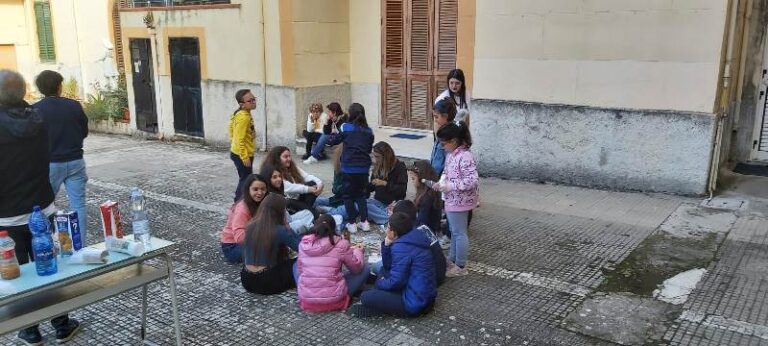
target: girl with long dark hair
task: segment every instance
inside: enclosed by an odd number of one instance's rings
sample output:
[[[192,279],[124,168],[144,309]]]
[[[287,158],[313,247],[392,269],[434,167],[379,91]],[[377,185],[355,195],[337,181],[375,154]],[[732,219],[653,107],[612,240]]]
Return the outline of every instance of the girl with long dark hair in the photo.
[[[323,128],[323,133],[318,140],[316,145],[312,148],[311,155],[302,162],[308,165],[318,162],[318,161],[326,158],[324,151],[330,137],[333,134],[339,133],[341,126],[348,121],[348,116],[343,111],[340,104],[337,102],[332,102],[326,106],[328,113],[327,120]]]
[[[264,164],[259,174],[268,180],[268,187],[267,188],[269,192],[280,196],[286,199],[286,206],[290,205],[291,200],[286,198],[284,194],[285,186],[282,172],[283,171],[269,164]],[[291,229],[298,233],[302,233],[310,227],[312,226],[312,223],[315,218],[313,214],[308,210],[300,210],[291,214],[286,208],[286,218]]]
[[[462,121],[469,125],[470,98],[466,88],[466,83],[464,74],[461,69],[453,69],[447,75],[446,80],[448,87],[440,94],[435,98],[435,103],[442,99],[447,98],[451,99],[455,103],[457,110],[456,121]]]
[[[247,291],[259,294],[274,294],[281,293],[296,286],[292,273],[292,267],[295,261],[288,258],[288,248],[298,252],[299,235],[289,229],[285,218],[286,206],[285,198],[277,194],[270,193],[263,200],[259,207],[254,221],[247,225],[243,251],[243,257],[244,265],[241,271],[241,283]]]
[[[241,198],[233,204],[229,211],[227,221],[220,234],[222,252],[228,263],[242,263],[242,244],[244,240],[246,224],[250,221],[255,214],[260,204],[268,192],[268,183],[266,179],[257,174],[252,174],[245,178],[242,188]]]
[[[279,169],[282,175],[284,187],[284,195],[289,198],[288,205],[288,209],[292,213],[302,210],[309,210],[316,219],[318,215],[313,206],[316,199],[322,193],[324,186],[322,181],[317,177],[306,172],[297,166],[293,160],[290,149],[283,146],[276,146],[270,150],[262,165],[270,165]]]

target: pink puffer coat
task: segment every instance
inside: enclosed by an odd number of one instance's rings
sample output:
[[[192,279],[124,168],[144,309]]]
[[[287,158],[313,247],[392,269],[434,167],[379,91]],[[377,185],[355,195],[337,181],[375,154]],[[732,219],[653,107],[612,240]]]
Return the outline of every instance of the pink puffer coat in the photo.
[[[303,237],[299,245],[298,267],[299,275],[297,284],[300,307],[304,310],[310,312],[321,312],[345,309],[349,304],[350,300],[347,287],[342,270],[343,264],[353,273],[358,273],[363,269],[364,259],[362,249],[358,248],[351,248],[348,241],[340,237],[335,236],[335,245],[331,245],[329,237],[317,239],[315,235],[311,234]]]

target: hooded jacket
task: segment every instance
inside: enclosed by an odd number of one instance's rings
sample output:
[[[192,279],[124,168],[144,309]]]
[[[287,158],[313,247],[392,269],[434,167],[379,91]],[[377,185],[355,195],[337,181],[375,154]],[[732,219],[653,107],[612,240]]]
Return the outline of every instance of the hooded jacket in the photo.
[[[472,210],[477,206],[479,195],[478,191],[479,179],[476,163],[472,153],[466,146],[460,146],[446,156],[445,167],[441,179],[449,190],[443,193],[444,207],[445,211],[450,212],[460,212]]]
[[[396,292],[401,292],[405,310],[411,315],[417,315],[434,302],[437,296],[437,289],[434,264],[430,246],[430,240],[422,231],[412,230],[399,237],[389,246],[382,247],[382,260],[385,265],[391,263],[389,274],[377,280],[375,285],[377,289]]]
[[[351,301],[342,269],[343,264],[353,273],[359,273],[364,266],[363,250],[358,248],[351,248],[348,241],[340,237],[335,236],[335,245],[332,245],[328,236],[318,239],[313,233],[304,237],[299,245],[298,268],[299,273],[297,287],[300,307],[304,310],[310,312],[321,312],[346,309]]]
[[[0,106],[0,219],[15,217],[31,213],[33,206],[38,205],[44,208],[53,203],[54,196],[49,179],[49,162],[48,137],[45,123],[40,115],[25,102],[15,106]],[[9,224],[1,226],[15,226]]]

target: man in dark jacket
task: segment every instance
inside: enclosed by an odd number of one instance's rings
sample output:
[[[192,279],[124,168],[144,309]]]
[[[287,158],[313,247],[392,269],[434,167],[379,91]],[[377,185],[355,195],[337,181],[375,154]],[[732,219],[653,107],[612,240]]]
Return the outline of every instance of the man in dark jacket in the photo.
[[[33,258],[31,239],[28,222],[33,206],[39,205],[48,217],[55,212],[54,195],[49,182],[49,169],[48,138],[45,124],[39,114],[23,100],[26,90],[26,84],[21,74],[8,70],[0,70],[0,197],[0,229],[7,230],[16,245],[15,251],[20,264],[26,263]],[[56,330],[56,338],[60,343],[68,341],[81,329],[79,322],[64,315],[50,321]],[[42,337],[36,325],[20,331],[18,335],[27,345],[42,345]]]
[[[430,242],[423,232],[412,231],[413,221],[409,215],[397,211],[390,219],[389,227],[382,252],[382,260],[384,264],[391,263],[388,273],[379,277],[375,283],[375,288],[361,293],[361,305],[356,305],[349,313],[363,317],[380,313],[404,317],[415,317],[432,307],[437,295],[433,260],[430,248]]]
[[[85,205],[87,176],[85,163],[83,159],[83,142],[88,133],[88,120],[80,103],[71,99],[61,97],[63,77],[56,71],[44,70],[36,78],[35,83],[40,91],[45,97],[33,105],[44,121],[48,130],[48,144],[50,156],[49,179],[55,196],[63,183],[65,187],[69,201],[69,206],[77,212],[81,235],[84,244],[87,233],[87,210]]]

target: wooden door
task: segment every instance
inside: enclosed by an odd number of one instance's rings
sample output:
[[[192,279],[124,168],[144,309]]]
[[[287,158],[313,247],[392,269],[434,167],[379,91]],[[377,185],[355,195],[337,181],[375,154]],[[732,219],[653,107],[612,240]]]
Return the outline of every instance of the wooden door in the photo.
[[[204,137],[201,88],[201,75],[199,42],[197,38],[183,37],[169,38],[169,44],[171,68],[171,77],[174,119],[174,127],[176,132],[198,137]]]
[[[145,38],[131,38],[129,42],[131,57],[131,65],[137,128],[143,131],[154,133],[158,132],[158,127],[154,83],[154,74],[152,66],[152,53],[150,40]]]
[[[450,70],[455,68],[456,48],[457,0],[382,0],[382,125],[418,129],[432,129],[431,111],[434,98],[444,89],[445,77]]]

